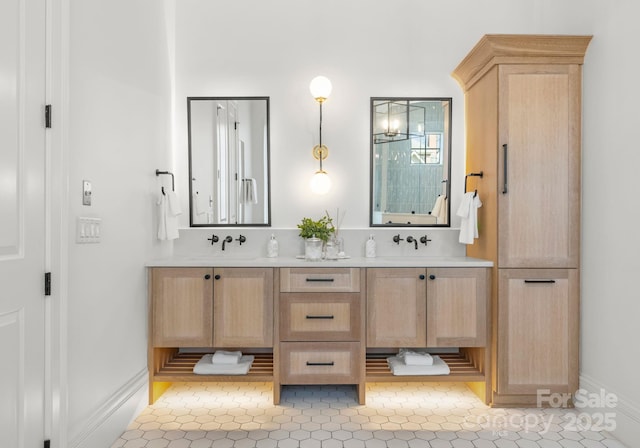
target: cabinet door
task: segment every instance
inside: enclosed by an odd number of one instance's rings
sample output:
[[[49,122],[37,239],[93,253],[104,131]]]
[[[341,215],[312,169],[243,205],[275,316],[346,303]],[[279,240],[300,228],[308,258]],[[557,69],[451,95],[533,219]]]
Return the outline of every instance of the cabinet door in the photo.
[[[151,270],[152,295],[151,293],[152,331],[153,347],[185,347],[189,346],[206,347],[211,347],[213,343],[213,287],[212,283],[213,270],[209,268],[155,268]]]
[[[480,268],[428,268],[427,273],[427,347],[481,347],[486,345],[487,337],[487,299],[489,295],[487,290],[489,282],[488,269]]]
[[[395,268],[391,269],[381,268],[367,269],[367,347],[393,348],[398,347],[426,347],[426,270],[422,268]]]
[[[536,394],[539,389],[548,389],[552,392],[575,392],[578,386],[578,368],[579,312],[578,273],[576,269],[532,269],[528,270],[504,269],[499,272],[498,335],[497,345],[498,355],[498,371],[497,392],[503,394]]]
[[[273,268],[216,268],[214,272],[214,346],[219,347],[273,347]]]
[[[500,67],[499,84],[499,111],[500,156],[499,183],[502,194],[499,194],[499,267],[537,267],[574,268],[578,266],[580,202],[580,119],[581,69],[579,65],[507,65]],[[507,146],[506,160],[502,144]]]

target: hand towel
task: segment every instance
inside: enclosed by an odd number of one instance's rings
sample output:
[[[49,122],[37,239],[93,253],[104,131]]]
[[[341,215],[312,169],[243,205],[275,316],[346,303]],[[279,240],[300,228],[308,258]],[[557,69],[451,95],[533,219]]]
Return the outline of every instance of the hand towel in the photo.
[[[432,212],[431,210],[431,215],[436,217],[436,224],[446,224],[447,220],[447,206],[448,200],[445,195],[440,195],[436,200]]]
[[[242,183],[243,189],[243,202],[247,204],[251,203],[256,204],[258,203],[257,190],[257,181],[253,178],[245,178]]]
[[[172,240],[179,237],[177,216],[180,214],[173,214],[172,208],[179,211],[179,204],[176,197],[173,201],[174,205],[173,208],[170,202],[169,195],[174,192],[170,192],[169,194],[165,193],[160,195],[157,202],[158,208],[158,232],[157,236],[159,240]]]
[[[477,211],[482,205],[478,194],[474,192],[466,192],[457,212],[457,216],[462,217],[460,229],[459,242],[465,244],[473,244],[475,238],[478,238]]]
[[[197,192],[193,194],[193,196],[192,201],[194,209],[194,214],[199,216],[200,215],[207,213],[208,209],[208,208],[205,204],[205,198],[201,196],[198,192]]]
[[[393,375],[399,376],[418,375],[416,376],[429,375],[447,375],[451,372],[449,366],[438,356],[433,355],[433,365],[429,366],[423,365],[406,365],[401,359],[396,356],[387,358],[387,362]]]
[[[242,351],[226,351],[218,350],[213,354],[212,359],[212,363],[217,364],[238,364],[242,356]]]
[[[168,200],[169,208],[169,213],[174,216],[179,216],[182,212],[179,200],[175,192],[176,191],[171,191],[166,194]]]
[[[431,211],[431,215],[436,218],[436,223],[440,223],[443,205],[444,200],[444,196],[440,194],[437,198]]]
[[[254,359],[253,355],[244,355],[237,364],[216,364],[212,363],[213,354],[206,354],[195,364],[193,371],[195,374],[208,375],[246,375],[249,371],[252,363]]]

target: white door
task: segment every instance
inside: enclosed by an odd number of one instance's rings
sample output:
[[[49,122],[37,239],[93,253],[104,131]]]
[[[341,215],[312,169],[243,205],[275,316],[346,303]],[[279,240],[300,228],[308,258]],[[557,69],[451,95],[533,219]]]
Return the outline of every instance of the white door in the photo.
[[[44,325],[45,209],[45,141],[44,118],[45,83],[45,0],[1,0],[0,5],[0,354],[0,447],[38,448],[43,446],[44,429]]]

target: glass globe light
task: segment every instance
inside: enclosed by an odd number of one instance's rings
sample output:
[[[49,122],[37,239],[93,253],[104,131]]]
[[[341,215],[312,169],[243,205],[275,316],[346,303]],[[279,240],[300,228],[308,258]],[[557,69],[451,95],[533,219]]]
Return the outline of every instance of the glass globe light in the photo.
[[[322,102],[328,98],[332,90],[332,85],[329,79],[323,76],[316,76],[311,82],[309,87],[312,95],[316,100]]]
[[[320,195],[324,195],[330,190],[331,186],[331,180],[327,173],[323,170],[318,170],[311,179],[310,184],[311,189],[313,193]]]

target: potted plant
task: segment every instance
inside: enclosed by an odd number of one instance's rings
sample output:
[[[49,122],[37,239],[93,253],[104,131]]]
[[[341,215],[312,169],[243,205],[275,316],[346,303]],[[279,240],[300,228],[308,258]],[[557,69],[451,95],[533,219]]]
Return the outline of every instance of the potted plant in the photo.
[[[322,257],[322,251],[323,245],[331,238],[335,231],[332,219],[327,213],[325,216],[317,220],[310,219],[305,217],[297,226],[300,230],[299,236],[305,239],[305,259],[311,261],[319,261]]]

